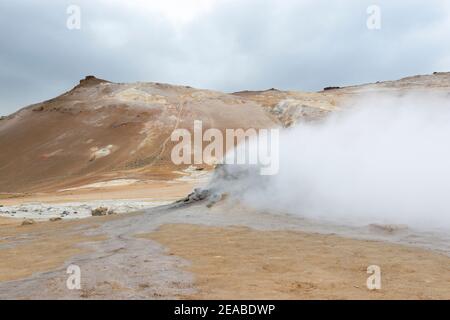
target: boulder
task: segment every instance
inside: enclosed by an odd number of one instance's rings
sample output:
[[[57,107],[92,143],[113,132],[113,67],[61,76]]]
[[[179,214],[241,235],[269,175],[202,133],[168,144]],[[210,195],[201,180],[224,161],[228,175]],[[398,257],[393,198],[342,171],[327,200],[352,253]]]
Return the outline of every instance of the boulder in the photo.
[[[22,226],[27,225],[31,225],[37,223],[32,219],[27,219],[23,220],[21,224]]]
[[[98,208],[91,210],[91,215],[94,216],[104,216],[108,214],[108,208],[104,207],[98,207]]]

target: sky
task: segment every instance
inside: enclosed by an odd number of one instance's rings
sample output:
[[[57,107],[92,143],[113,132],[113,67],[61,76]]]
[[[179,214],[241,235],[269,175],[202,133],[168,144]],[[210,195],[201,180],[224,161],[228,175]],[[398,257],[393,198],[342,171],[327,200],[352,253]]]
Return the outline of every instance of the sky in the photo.
[[[416,0],[391,1],[386,0],[177,0],[0,0],[0,115],[7,115],[24,106],[54,97],[70,89],[88,74],[116,82],[151,81],[185,85],[228,92],[243,90],[260,90],[274,87],[287,90],[316,91],[328,86],[340,86],[395,79],[416,74],[427,74],[437,71],[450,71],[450,2],[445,0],[420,1]],[[378,7],[376,12],[371,8],[374,4]]]

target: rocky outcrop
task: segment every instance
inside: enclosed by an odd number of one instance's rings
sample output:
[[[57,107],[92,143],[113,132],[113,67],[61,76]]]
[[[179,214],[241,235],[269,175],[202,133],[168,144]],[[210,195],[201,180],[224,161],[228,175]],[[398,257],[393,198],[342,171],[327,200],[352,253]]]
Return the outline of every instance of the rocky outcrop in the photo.
[[[94,86],[101,83],[110,83],[109,81],[102,79],[96,78],[96,77],[92,75],[88,75],[83,79],[80,80],[78,85],[73,89],[84,87]]]

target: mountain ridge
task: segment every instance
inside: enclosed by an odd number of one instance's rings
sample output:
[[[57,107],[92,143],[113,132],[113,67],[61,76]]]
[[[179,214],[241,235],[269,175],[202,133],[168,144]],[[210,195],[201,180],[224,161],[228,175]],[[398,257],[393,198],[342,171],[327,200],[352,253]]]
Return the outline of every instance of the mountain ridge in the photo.
[[[176,179],[177,173],[188,166],[175,167],[170,160],[170,151],[176,143],[169,140],[174,128],[182,128],[192,131],[194,120],[203,120],[203,128],[232,129],[291,127],[302,121],[311,121],[321,119],[330,113],[341,109],[349,99],[369,93],[386,93],[401,94],[415,90],[450,93],[450,72],[440,72],[435,74],[406,77],[399,80],[336,88],[317,92],[284,91],[273,88],[261,91],[243,91],[231,93],[153,82],[116,83],[90,76],[86,77],[70,90],[52,99],[27,106],[8,116],[2,118],[0,122],[0,193],[31,192],[62,189],[115,178],[160,179]]]

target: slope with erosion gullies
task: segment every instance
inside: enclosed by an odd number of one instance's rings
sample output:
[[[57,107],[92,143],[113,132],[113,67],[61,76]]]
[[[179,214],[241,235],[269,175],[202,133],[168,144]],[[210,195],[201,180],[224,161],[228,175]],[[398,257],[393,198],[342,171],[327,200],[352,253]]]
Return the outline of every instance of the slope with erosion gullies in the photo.
[[[277,120],[259,107],[257,103],[228,94],[179,86],[156,83],[140,83],[124,84],[114,83],[88,76],[71,90],[53,99],[26,107],[0,121],[0,193],[8,193],[52,191],[93,182],[123,178],[161,179],[166,180],[174,177],[176,169],[170,160],[171,147],[177,142],[170,142],[170,135],[175,128],[185,128],[192,132],[194,120],[202,120],[204,129],[211,127],[222,129],[229,128],[264,128],[278,126]]]

